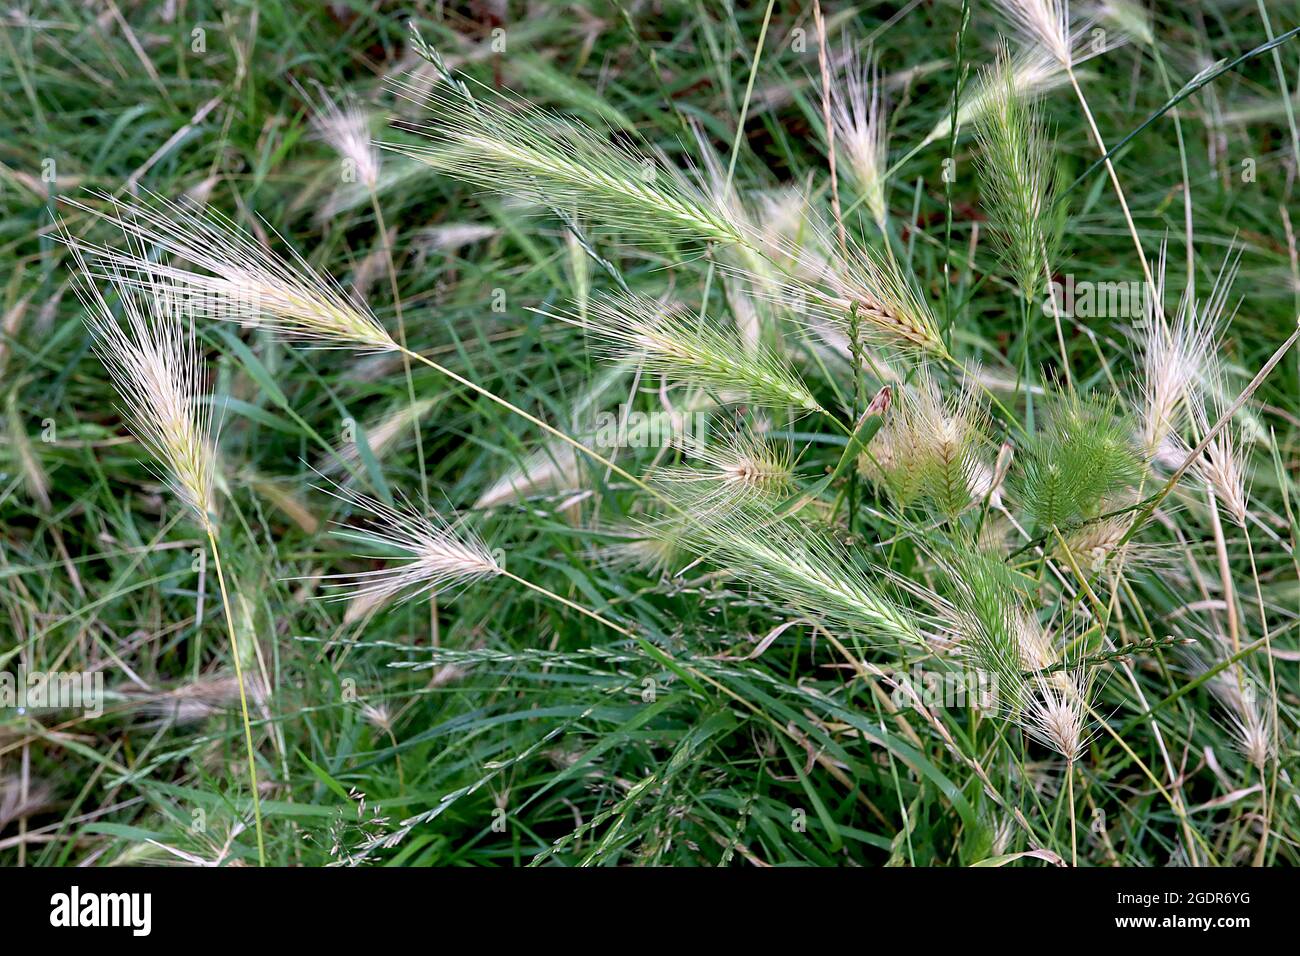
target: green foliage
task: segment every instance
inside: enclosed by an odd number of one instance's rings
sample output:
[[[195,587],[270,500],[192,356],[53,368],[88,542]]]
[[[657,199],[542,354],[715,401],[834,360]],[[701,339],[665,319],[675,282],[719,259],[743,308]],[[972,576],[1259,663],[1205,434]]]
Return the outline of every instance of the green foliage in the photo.
[[[1134,444],[1134,424],[1118,410],[1114,398],[1081,398],[1072,394],[1057,394],[1050,399],[1038,431],[1029,441],[1022,473],[1017,483],[1019,496],[1040,528],[1064,527],[1078,519],[1096,517],[1104,503],[1120,498],[1141,476],[1143,464]]]
[[[831,82],[852,55],[877,51],[857,167],[837,139],[843,239],[834,215],[814,33],[801,5],[763,4],[638,4],[501,5],[506,50],[458,5],[216,3],[91,5],[57,0],[8,11],[0,28],[0,433],[0,670],[88,670],[105,678],[105,711],[0,707],[0,865],[251,864],[258,860],[234,665],[244,667],[268,861],[277,865],[1047,865],[1222,865],[1298,863],[1295,658],[1300,366],[1283,350],[1233,416],[1233,430],[1143,519],[1090,519],[1149,500],[1295,329],[1294,103],[1269,51],[1205,73],[1206,84],[1166,109],[1198,66],[1251,51],[1297,26],[1276,4],[1126,6],[1104,53],[1081,49],[1070,74],[1036,42],[997,66],[1005,20],[985,3],[826,7]],[[59,228],[195,290],[199,404],[220,424],[212,502],[237,638],[233,653],[206,537],[127,426],[111,378],[93,351]],[[369,593],[331,601],[338,580],[384,582],[394,555],[332,534],[365,519],[357,498],[464,517],[499,572],[436,598]],[[1196,318],[1025,312],[1022,293],[1066,272],[1091,282],[1145,281],[1144,258],[1172,308],[1185,293]],[[960,676],[975,667],[996,674],[1003,702],[991,713],[897,694],[902,673]],[[389,148],[349,154],[312,119],[319,90],[361,110],[357,123]],[[116,211],[137,238],[123,241],[107,197],[146,206],[145,192],[206,205],[204,220]],[[253,307],[209,321],[249,279],[280,283],[279,319]],[[1205,488],[1216,476],[1241,499],[1220,523]],[[688,445],[683,426],[704,408],[715,432]],[[971,83],[953,62],[964,7]],[[418,57],[407,16],[448,63]],[[1077,569],[1061,557],[1051,526],[1079,544]]]

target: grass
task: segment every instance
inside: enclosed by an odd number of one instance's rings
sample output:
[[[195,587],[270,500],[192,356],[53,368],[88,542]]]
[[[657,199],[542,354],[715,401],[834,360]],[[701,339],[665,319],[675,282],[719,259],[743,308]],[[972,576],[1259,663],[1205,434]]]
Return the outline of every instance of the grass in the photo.
[[[1123,6],[1100,18],[1106,50],[1076,44],[1067,74],[992,3],[909,4],[830,8],[706,4],[542,6],[499,22],[428,4],[416,18],[427,59],[394,4],[204,4],[123,3],[101,16],[58,0],[0,20],[0,390],[0,670],[102,674],[104,711],[0,708],[0,863],[22,865],[232,863],[274,865],[1287,865],[1297,863],[1300,375],[1300,261],[1294,232],[1296,12],[1250,4]],[[158,275],[198,293],[199,409],[220,425],[209,512],[179,501],[93,346],[62,231],[128,278],[164,249]],[[1144,283],[1149,273],[1165,294],[1156,314],[1047,301],[1048,282]],[[993,672],[1006,698],[983,710],[922,697],[915,670],[950,677]],[[214,229],[119,211],[150,196],[209,205]],[[446,549],[460,539],[492,573],[463,574]],[[704,410],[710,443],[680,440],[684,419]],[[834,189],[825,117],[838,109]],[[1233,66],[1166,107],[1212,64]],[[393,601],[389,582],[436,591]],[[259,297],[229,297],[252,274]]]

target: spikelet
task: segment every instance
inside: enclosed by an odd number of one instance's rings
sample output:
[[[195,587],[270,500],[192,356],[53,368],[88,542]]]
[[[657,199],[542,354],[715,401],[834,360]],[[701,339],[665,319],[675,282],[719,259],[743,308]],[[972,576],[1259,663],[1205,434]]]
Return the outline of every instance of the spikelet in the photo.
[[[164,470],[169,487],[205,529],[212,530],[216,467],[215,432],[210,406],[202,402],[203,363],[192,322],[182,319],[181,305],[164,273],[137,270],[129,276],[113,276],[124,318],[119,322],[75,244],[72,248],[77,270],[74,287],[85,312],[84,318],[95,339],[95,348],[119,392],[122,412],[136,437]]]
[[[698,463],[696,467],[663,467],[652,473],[653,480],[684,492],[691,513],[706,521],[714,514],[749,504],[766,501],[774,504],[790,492],[793,482],[789,449],[787,445],[779,449],[757,432],[738,430],[720,443],[708,443],[693,437],[677,439],[678,447]]]
[[[409,129],[434,141],[430,144],[383,144],[385,148],[410,156],[442,172],[489,190],[561,210],[652,242],[701,240],[730,244],[745,242],[742,232],[704,191],[690,182],[676,168],[640,154],[557,114],[537,110],[518,100],[485,87],[471,88],[445,71],[438,59],[443,81],[426,90],[396,81],[394,91],[424,107],[430,119],[426,124],[409,124]]]
[[[765,346],[744,341],[734,332],[676,306],[665,306],[642,294],[617,293],[596,297],[589,306],[585,323],[573,317],[549,314],[553,318],[580,326],[597,340],[595,344],[615,360],[641,359],[646,369],[676,381],[743,396],[746,401],[765,407],[792,407],[805,411],[821,411],[821,407],[787,361]]]
[[[948,518],[960,513],[974,498],[993,490],[996,474],[979,455],[985,443],[983,432],[985,413],[970,391],[964,389],[957,397],[945,399],[929,374],[922,370],[914,386],[901,389],[882,426],[859,459],[859,470],[864,476],[885,488],[899,508],[923,499]]]
[[[980,169],[986,203],[997,220],[996,236],[1023,297],[1032,302],[1048,276],[1060,235],[1052,162],[1054,155],[1039,110],[1017,90],[1013,66],[1006,48],[1000,49],[995,66],[986,72],[985,85],[992,93],[989,109],[978,126]]]
[[[1251,765],[1261,770],[1276,753],[1273,714],[1266,701],[1261,701],[1260,687],[1264,687],[1267,694],[1267,683],[1241,663],[1236,663],[1209,679],[1206,685],[1227,714],[1230,732],[1237,749]],[[1214,632],[1200,649],[1186,654],[1185,658],[1194,676],[1205,674],[1217,662],[1232,653],[1232,648],[1225,636]]]
[[[364,439],[370,451],[377,460],[383,460],[385,454],[401,437],[410,436],[413,425],[438,404],[439,398],[417,400],[414,404],[404,403],[387,414],[365,426]],[[317,466],[323,474],[331,475],[350,470],[361,461],[361,452],[357,439],[338,446],[334,454]]]
[[[23,417],[18,407],[18,389],[16,388],[9,393],[6,402],[6,414],[9,444],[14,450],[29,495],[41,511],[48,512],[51,506],[49,478],[36,453],[27,432]]]
[[[152,261],[137,249],[120,250],[70,238],[65,240],[91,263],[97,276],[107,275],[121,284],[143,286],[152,281],[166,284],[188,314],[205,318],[235,321],[248,326],[266,327],[290,336],[342,346],[382,351],[395,350],[397,345],[366,306],[349,298],[334,279],[321,275],[295,251],[287,261],[277,258],[225,216],[187,202],[177,203],[155,195],[134,205],[101,193],[95,195],[110,207],[102,216],[144,245],[155,246],[199,271]],[[62,200],[95,216],[101,212],[76,201]]]
[[[326,587],[336,590],[335,599],[364,602],[368,606],[376,606],[398,595],[409,599],[428,593],[436,594],[500,575],[503,569],[494,555],[477,535],[465,528],[453,525],[436,514],[420,510],[405,502],[391,506],[356,491],[335,486],[335,490],[321,489],[363,513],[365,522],[343,526],[336,534],[353,541],[379,547],[407,559],[376,570],[325,576]],[[370,555],[377,560],[390,555]]]
[[[1135,401],[1143,449],[1148,458],[1157,459],[1187,421],[1188,410],[1209,370],[1227,320],[1228,295],[1237,271],[1239,256],[1229,257],[1224,264],[1208,299],[1195,303],[1186,293],[1181,300],[1172,326],[1161,304],[1164,286],[1165,250],[1162,246],[1157,273],[1157,288],[1146,302],[1144,324],[1137,337],[1141,352],[1141,377]]]
[[[1031,689],[1018,722],[1031,738],[1054,750],[1072,764],[1081,756],[1090,736],[1089,727],[1089,711],[1094,688],[1095,671],[1087,668],[1071,668],[1046,675],[1038,675],[1030,683]]]
[[[855,50],[846,51],[841,82],[831,84],[831,121],[834,126],[837,148],[842,146],[847,161],[846,169],[877,226],[884,232],[887,218],[885,183],[888,161],[888,115],[878,67],[874,56],[868,54],[864,63]]]
[[[318,103],[313,104],[311,126],[316,136],[332,148],[338,155],[343,165],[341,178],[345,182],[355,182],[373,191],[378,185],[381,165],[380,157],[370,135],[371,117],[350,94],[337,99],[331,98],[322,88]]]
[[[1017,32],[1021,34],[1027,45],[1037,45],[1065,68],[1071,67],[1073,60],[1072,53],[1073,41],[1068,0],[996,0],[996,4]]]
[[[1249,507],[1247,463],[1239,426],[1231,420],[1213,436],[1194,465],[1195,473],[1211,488],[1218,503],[1239,527],[1246,528]],[[1206,435],[1224,412],[1225,389],[1223,364],[1217,355],[1210,359],[1199,389],[1190,403],[1197,436]]]
[[[582,471],[575,451],[570,445],[552,441],[528,455],[520,465],[505,472],[482,493],[475,503],[476,509],[490,508],[516,502],[533,495],[549,491],[568,491],[576,489],[581,481]]]
[[[756,296],[775,299],[779,306],[814,330],[823,329],[848,337],[855,326],[861,345],[939,356],[946,354],[934,315],[915,283],[894,257],[851,244],[847,256],[829,251],[832,245],[821,236],[799,253],[799,266],[771,282],[740,270],[733,273],[750,284]]]
[[[783,517],[767,506],[749,504],[716,514],[710,520],[687,522],[682,529],[683,544],[758,589],[775,604],[836,625],[856,628],[877,639],[927,647],[926,625],[917,614],[898,600],[894,583],[883,571],[873,573],[862,567],[834,537]]]

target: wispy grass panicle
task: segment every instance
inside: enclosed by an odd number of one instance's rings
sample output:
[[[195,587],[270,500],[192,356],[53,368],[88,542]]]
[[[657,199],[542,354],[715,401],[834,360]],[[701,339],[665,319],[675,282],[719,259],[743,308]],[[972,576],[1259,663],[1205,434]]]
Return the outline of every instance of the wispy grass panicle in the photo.
[[[922,500],[944,517],[951,518],[963,511],[988,482],[990,472],[980,453],[988,445],[984,432],[986,413],[971,391],[965,389],[946,398],[927,372],[921,371],[914,385],[901,388],[881,427],[859,459],[859,471],[884,487],[897,506],[904,508]]]
[[[693,437],[680,438],[677,444],[696,465],[659,468],[652,475],[653,480],[677,489],[689,503],[689,512],[704,517],[748,504],[766,502],[775,504],[792,490],[793,482],[789,445],[778,446],[751,428],[736,431],[721,442],[709,442]]]
[[[1150,459],[1162,461],[1166,458],[1171,437],[1176,438],[1188,421],[1192,404],[1210,369],[1230,313],[1228,307],[1230,290],[1236,275],[1239,256],[1230,256],[1225,262],[1208,297],[1202,301],[1194,301],[1189,293],[1184,293],[1173,322],[1169,320],[1161,302],[1165,283],[1165,251],[1162,247],[1156,270],[1157,287],[1146,303],[1144,322],[1136,338],[1140,350],[1137,407],[1143,450]],[[1176,468],[1182,462],[1167,462]]]
[[[1070,16],[1069,0],[995,0],[997,5],[1017,32],[1021,34],[1027,44],[1036,45],[1049,54],[1066,69],[1073,64],[1073,35]]]
[[[438,515],[403,502],[391,506],[354,490],[337,488],[328,492],[361,512],[365,523],[346,525],[336,534],[353,541],[375,546],[389,553],[369,556],[378,559],[399,557],[398,563],[368,571],[327,576],[327,586],[337,590],[337,597],[350,600],[383,601],[402,594],[407,599],[430,593],[438,593],[503,574],[500,563],[481,538],[465,527],[452,524]]]
[[[838,540],[824,532],[778,514],[772,507],[751,504],[719,512],[702,521],[684,523],[681,536],[685,545],[765,594],[774,605],[793,609],[811,618],[861,630],[874,639],[920,647],[928,647],[928,625],[924,618],[902,602],[890,576],[884,571],[867,570]]]
[[[1039,288],[1046,284],[1062,233],[1053,164],[1055,152],[1038,107],[1017,89],[1014,65],[1005,47],[999,51],[995,65],[987,71],[984,84],[990,92],[990,104],[978,126],[979,167],[984,188],[984,200],[997,225],[995,232],[1004,258],[1026,302],[1036,301]]]
[[[1029,693],[1018,721],[1028,736],[1059,754],[1072,765],[1081,756],[1092,734],[1090,712],[1095,687],[1096,669],[1085,666],[1074,666],[1048,674],[1037,674],[1029,683]]]
[[[1232,420],[1213,434],[1194,466],[1196,473],[1213,492],[1218,503],[1239,527],[1246,528],[1249,509],[1247,456],[1239,425]],[[1226,410],[1227,388],[1222,359],[1216,355],[1210,360],[1200,386],[1190,401],[1195,436],[1206,436]]]
[[[408,124],[411,131],[431,138],[431,144],[382,144],[385,148],[407,155],[445,173],[485,189],[560,209],[587,220],[631,234],[644,241],[710,241],[728,244],[744,242],[742,232],[718,203],[676,168],[659,159],[639,153],[601,133],[552,112],[541,111],[513,97],[445,74],[443,81],[426,90],[395,82],[395,92],[423,106],[431,119],[426,123]]]
[[[128,285],[146,286],[151,282],[165,282],[180,308],[189,315],[269,328],[291,336],[328,344],[381,351],[396,350],[397,344],[365,305],[346,294],[334,279],[317,271],[295,250],[285,258],[278,257],[227,217],[184,200],[177,203],[153,194],[141,201],[128,203],[106,194],[96,193],[105,210],[70,199],[65,203],[114,224],[143,247],[154,247],[193,268],[156,261],[133,248],[120,249],[72,238],[66,240],[90,262],[94,273]]]
[[[789,257],[798,265],[776,279],[737,272],[737,277],[745,280],[757,296],[771,299],[794,318],[816,329],[828,328],[841,335],[849,335],[851,329],[856,330],[861,345],[935,356],[947,355],[933,311],[913,277],[894,256],[851,243],[845,256],[831,250],[833,244],[822,235]]]
[[[845,168],[877,226],[884,232],[887,220],[886,175],[888,163],[888,110],[876,57],[870,52],[863,59],[855,50],[848,50],[840,76],[830,85],[831,103],[831,121],[834,125],[837,147],[842,148],[846,161]]]
[[[371,191],[378,186],[381,164],[380,155],[371,138],[371,114],[363,108],[353,95],[346,93],[336,98],[329,95],[321,88],[317,102],[312,102],[311,126],[316,136],[332,148],[338,155],[342,164],[342,177],[345,182],[356,182]]]
[[[737,331],[675,305],[666,305],[638,293],[612,293],[593,298],[583,322],[577,317],[551,314],[552,318],[578,325],[595,338],[595,345],[616,360],[642,360],[644,368],[673,380],[717,391],[724,399],[738,395],[757,406],[790,407],[808,412],[822,411],[821,406],[790,364],[767,345],[746,340]]]
[[[216,475],[216,432],[211,405],[204,401],[204,368],[192,321],[182,318],[181,304],[167,277],[153,271],[136,271],[128,278],[110,273],[121,310],[120,320],[101,289],[101,277],[91,269],[74,245],[73,254],[77,269],[73,284],[84,311],[84,321],[94,336],[95,349],[122,398],[120,408],[133,433],[159,464],[171,489],[205,529],[212,529]]]

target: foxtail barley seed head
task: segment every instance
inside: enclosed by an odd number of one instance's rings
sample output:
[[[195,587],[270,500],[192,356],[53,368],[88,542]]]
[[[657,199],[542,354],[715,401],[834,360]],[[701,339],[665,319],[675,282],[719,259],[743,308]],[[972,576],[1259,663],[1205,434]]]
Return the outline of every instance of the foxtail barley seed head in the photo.
[[[1019,722],[1027,734],[1033,739],[1055,751],[1072,763],[1081,756],[1089,738],[1089,710],[1093,693],[1093,671],[1084,668],[1057,671],[1048,675],[1038,675],[1031,681],[1028,695]]]
[[[1073,41],[1068,0],[996,0],[997,5],[1017,32],[1021,34],[1027,45],[1037,45],[1049,54],[1064,68],[1071,67]]]
[[[849,337],[855,329],[863,345],[941,356],[946,354],[933,313],[914,282],[895,258],[862,247],[850,248],[847,258],[829,251],[831,245],[822,238],[800,253],[791,253],[799,261],[799,267],[774,279],[736,270],[735,275],[749,284],[756,296],[775,300],[777,305],[814,329],[825,331],[827,327],[837,335]]]
[[[929,374],[922,369],[914,386],[900,388],[884,423],[859,459],[859,469],[866,477],[882,485],[900,508],[925,499],[939,512],[950,517],[962,511],[982,488],[992,491],[993,471],[979,454],[987,442],[983,434],[986,415],[971,391],[963,390],[957,397],[945,399]]]
[[[652,476],[655,481],[679,490],[690,503],[690,512],[706,521],[712,515],[747,504],[764,501],[774,504],[791,491],[793,484],[789,446],[785,444],[779,448],[755,431],[736,431],[724,442],[713,444],[691,437],[677,440],[678,446],[697,463],[696,467],[667,467],[655,470]]]
[[[203,402],[204,367],[192,322],[182,320],[168,276],[142,268],[127,275],[108,273],[118,294],[123,319],[118,319],[101,291],[97,275],[92,273],[72,239],[63,238],[72,246],[76,267],[75,288],[85,312],[85,322],[94,335],[96,351],[119,391],[122,412],[135,435],[161,467],[173,492],[206,529],[212,529],[216,467],[215,434],[211,406]]]
[[[1218,503],[1239,527],[1245,528],[1249,510],[1247,458],[1241,437],[1241,429],[1235,422],[1230,421],[1213,436],[1194,465],[1195,472],[1213,491]],[[1207,435],[1225,410],[1226,386],[1222,360],[1216,355],[1210,358],[1200,388],[1189,402],[1196,436]]]
[[[696,240],[731,244],[745,241],[742,232],[718,204],[673,167],[615,143],[588,128],[551,113],[539,111],[486,87],[474,89],[449,76],[427,91],[396,82],[395,91],[423,106],[431,117],[429,124],[410,124],[410,129],[435,141],[431,145],[381,144],[478,187],[554,208],[651,241]]]
[[[546,445],[528,455],[522,463],[503,474],[481,494],[475,503],[476,508],[489,508],[520,501],[528,497],[550,491],[569,491],[578,488],[582,475],[582,470],[575,451],[570,445],[556,441]]]
[[[733,331],[677,306],[667,306],[641,294],[618,293],[601,296],[590,303],[584,323],[578,317],[557,315],[551,317],[580,326],[597,340],[595,344],[616,360],[639,359],[648,370],[673,380],[716,390],[724,394],[739,395],[753,404],[769,407],[791,407],[810,412],[822,409],[789,363],[770,348],[746,341]]]
[[[883,571],[864,569],[835,537],[779,515],[767,505],[746,505],[711,515],[709,519],[685,523],[682,529],[683,544],[762,592],[777,606],[788,607],[812,618],[859,629],[878,639],[927,647],[924,619],[897,600],[893,580]]]
[[[380,156],[372,141],[370,132],[371,117],[350,94],[336,100],[321,89],[318,103],[313,103],[311,126],[317,137],[331,147],[346,165],[357,181],[369,190],[375,189],[379,181]]]
[[[1017,281],[1022,296],[1029,301],[1036,300],[1038,290],[1046,281],[1061,233],[1052,163],[1055,155],[1039,110],[1017,89],[1014,68],[1006,48],[1002,48],[993,69],[986,71],[984,85],[990,92],[990,104],[978,126],[981,176],[985,186],[985,200],[997,223],[996,235],[1003,255]]]
[[[1121,30],[1126,36],[1131,37],[1145,46],[1150,46],[1155,42],[1150,13],[1139,0],[1105,0],[1097,10],[1099,18]]]
[[[336,487],[336,491],[326,491],[361,511],[365,518],[364,524],[346,525],[336,533],[345,538],[396,552],[407,560],[375,570],[326,576],[328,587],[338,589],[337,598],[381,603],[401,593],[408,599],[427,593],[438,593],[503,574],[498,561],[480,538],[467,529],[454,526],[437,515],[418,510],[407,503],[390,506],[355,491]],[[371,555],[379,560],[390,555]]]
[[[1157,272],[1157,288],[1146,299],[1145,321],[1137,339],[1141,349],[1139,394],[1137,402],[1143,449],[1149,458],[1158,457],[1187,421],[1188,411],[1209,371],[1229,315],[1228,296],[1237,271],[1239,256],[1228,257],[1209,296],[1205,301],[1193,302],[1186,293],[1180,302],[1175,320],[1171,327],[1162,304],[1164,283],[1165,251],[1162,247]]]
[[[367,307],[347,296],[336,281],[317,272],[295,251],[286,261],[276,257],[222,214],[154,196],[140,203],[126,203],[106,194],[95,194],[109,207],[102,217],[145,246],[154,246],[200,271],[154,262],[137,249],[120,250],[75,239],[65,240],[92,263],[97,275],[111,275],[119,284],[146,285],[150,281],[163,282],[177,301],[176,307],[192,316],[235,321],[248,326],[267,327],[294,337],[355,348],[385,351],[398,347]],[[98,217],[102,212],[77,201],[65,200],[68,204]]]
[[[842,148],[847,161],[846,168],[878,227],[884,230],[887,216],[885,179],[888,163],[888,115],[878,67],[874,56],[868,54],[864,63],[856,51],[848,50],[839,83],[831,83],[831,121],[834,125],[837,148]]]

